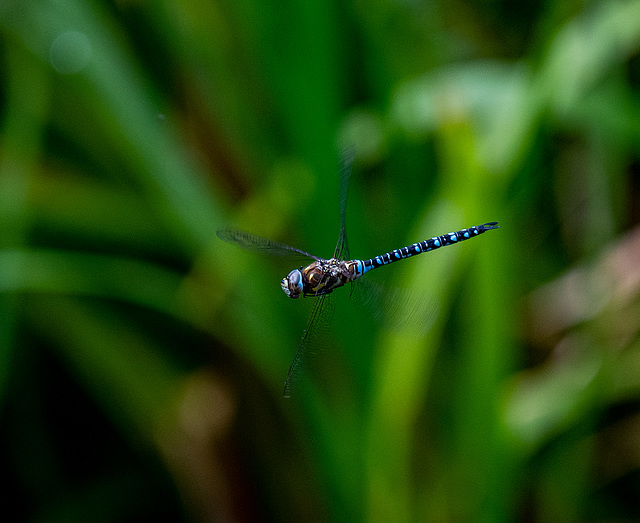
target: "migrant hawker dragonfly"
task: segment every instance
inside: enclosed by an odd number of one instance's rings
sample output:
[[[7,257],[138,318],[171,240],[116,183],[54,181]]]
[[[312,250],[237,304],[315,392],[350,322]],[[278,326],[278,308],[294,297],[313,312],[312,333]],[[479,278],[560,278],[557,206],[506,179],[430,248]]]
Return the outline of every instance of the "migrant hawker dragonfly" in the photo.
[[[216,234],[221,240],[236,244],[245,249],[280,256],[298,255],[315,261],[304,267],[296,268],[281,280],[281,287],[288,297],[295,299],[301,297],[314,297],[316,300],[293,360],[289,368],[284,386],[284,396],[288,398],[311,342],[314,338],[313,334],[318,325],[325,323],[333,307],[328,298],[332,292],[348,283],[352,283],[371,270],[407,258],[475,237],[487,231],[499,228],[498,222],[490,222],[434,237],[364,260],[350,258],[346,235],[346,204],[353,154],[346,154],[342,161],[340,177],[340,231],[338,241],[332,258],[326,259],[318,257],[296,248],[269,240],[250,233],[233,229],[219,229]]]

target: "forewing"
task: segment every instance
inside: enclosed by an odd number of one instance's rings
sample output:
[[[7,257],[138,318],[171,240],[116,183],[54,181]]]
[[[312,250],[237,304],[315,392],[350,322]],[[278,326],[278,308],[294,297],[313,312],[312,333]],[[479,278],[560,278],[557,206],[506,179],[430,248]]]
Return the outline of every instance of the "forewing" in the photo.
[[[354,159],[354,147],[349,147],[342,152],[341,162],[339,176],[339,195],[340,217],[340,231],[338,240],[334,254],[334,258],[342,260],[350,259],[346,229],[346,211],[352,166]]]
[[[297,257],[301,256],[317,260],[321,259],[297,248],[270,240],[251,233],[231,228],[219,229],[216,233],[219,238],[225,242],[235,244],[249,251],[267,255],[287,257]]]
[[[314,305],[305,330],[303,334],[287,374],[283,394],[285,398],[289,398],[292,390],[297,382],[305,366],[314,350],[320,346],[327,333],[327,329],[333,314],[334,306],[333,296],[329,294],[315,298],[317,300]]]

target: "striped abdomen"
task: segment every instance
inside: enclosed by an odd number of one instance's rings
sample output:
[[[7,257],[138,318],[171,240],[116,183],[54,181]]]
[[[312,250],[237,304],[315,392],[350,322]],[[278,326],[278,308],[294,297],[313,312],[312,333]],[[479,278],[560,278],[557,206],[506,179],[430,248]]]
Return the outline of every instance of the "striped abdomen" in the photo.
[[[367,260],[353,260],[357,267],[358,277],[372,269],[386,265],[396,261],[434,250],[443,246],[451,245],[474,237],[488,230],[499,228],[498,222],[489,222],[482,225],[476,226],[428,239],[421,242],[406,246]]]

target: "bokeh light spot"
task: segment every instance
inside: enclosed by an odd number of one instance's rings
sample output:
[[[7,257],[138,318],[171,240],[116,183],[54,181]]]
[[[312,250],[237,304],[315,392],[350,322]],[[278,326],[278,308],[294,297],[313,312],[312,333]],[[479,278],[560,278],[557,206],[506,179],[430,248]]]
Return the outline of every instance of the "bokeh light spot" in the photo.
[[[62,74],[74,74],[79,72],[87,66],[91,59],[92,51],[92,47],[89,39],[84,33],[76,31],[68,31],[60,34],[53,40],[50,50],[50,61],[55,70]]]

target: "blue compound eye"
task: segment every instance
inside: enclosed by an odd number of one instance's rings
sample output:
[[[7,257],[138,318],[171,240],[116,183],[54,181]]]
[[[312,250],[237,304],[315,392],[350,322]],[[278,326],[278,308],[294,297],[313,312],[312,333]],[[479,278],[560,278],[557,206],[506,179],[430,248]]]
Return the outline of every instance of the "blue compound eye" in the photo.
[[[297,269],[290,272],[288,276],[281,280],[281,286],[286,295],[291,298],[296,299],[302,294],[303,290],[302,276],[301,271]]]

